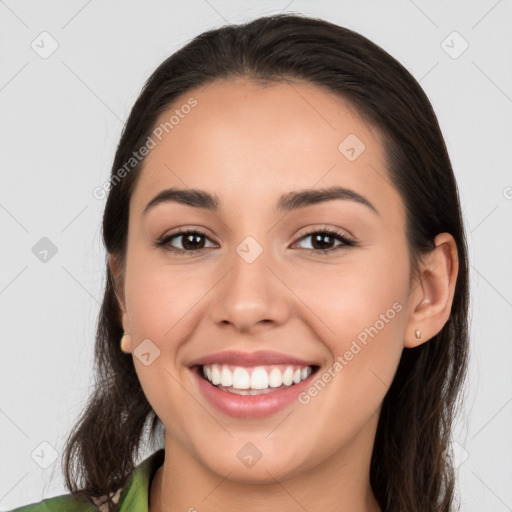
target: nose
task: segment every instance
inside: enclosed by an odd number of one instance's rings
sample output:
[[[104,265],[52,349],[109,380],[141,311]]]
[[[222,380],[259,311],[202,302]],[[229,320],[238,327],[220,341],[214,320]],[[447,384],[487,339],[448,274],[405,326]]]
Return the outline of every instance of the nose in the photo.
[[[230,327],[240,333],[256,332],[284,324],[289,317],[292,309],[291,299],[293,295],[275,269],[270,268],[264,251],[255,261],[249,263],[237,254],[234,255],[231,268],[215,289],[215,294],[209,312],[211,320],[219,326],[225,328]]]

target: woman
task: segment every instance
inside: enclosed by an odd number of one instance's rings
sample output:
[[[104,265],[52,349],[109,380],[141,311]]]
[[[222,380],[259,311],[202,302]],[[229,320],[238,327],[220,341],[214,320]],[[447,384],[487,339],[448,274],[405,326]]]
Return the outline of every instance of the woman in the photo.
[[[454,473],[450,456],[451,427],[466,369],[468,353],[468,268],[466,244],[456,183],[438,122],[425,93],[411,75],[385,51],[358,33],[322,20],[292,15],[277,15],[205,32],[163,62],[149,79],[132,110],[118,146],[109,182],[95,191],[97,197],[109,192],[103,219],[103,237],[108,254],[107,283],[96,338],[97,385],[87,407],[67,442],[63,468],[70,493],[15,510],[107,510],[163,512],[167,510],[392,511],[454,511]],[[154,442],[158,426],[164,426],[164,446],[136,466],[137,453],[144,441]]]

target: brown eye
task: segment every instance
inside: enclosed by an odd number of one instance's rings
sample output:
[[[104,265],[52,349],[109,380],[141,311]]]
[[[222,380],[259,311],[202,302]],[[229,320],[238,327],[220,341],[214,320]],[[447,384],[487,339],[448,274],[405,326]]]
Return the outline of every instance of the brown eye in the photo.
[[[333,230],[324,229],[322,230],[312,231],[302,236],[300,240],[311,238],[311,248],[303,248],[308,251],[324,253],[331,252],[350,246],[354,246],[356,244],[343,234]],[[335,245],[331,245],[337,240],[342,243]]]
[[[189,253],[194,253],[205,248],[205,241],[210,239],[203,233],[198,231],[180,231],[166,236],[156,243],[157,246],[164,247],[169,250],[180,254]],[[180,239],[183,249],[177,248],[171,245],[171,241],[175,239]]]

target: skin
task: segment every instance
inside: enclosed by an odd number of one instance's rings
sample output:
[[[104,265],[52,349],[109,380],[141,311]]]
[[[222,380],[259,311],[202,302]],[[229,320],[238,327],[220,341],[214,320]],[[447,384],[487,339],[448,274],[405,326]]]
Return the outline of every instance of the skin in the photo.
[[[192,95],[199,103],[149,154],[131,199],[126,265],[122,268],[110,257],[122,313],[123,328],[130,336],[124,350],[133,355],[136,371],[149,402],[165,426],[165,460],[150,488],[150,512],[197,510],[201,512],[228,510],[297,512],[302,511],[372,512],[380,510],[369,484],[370,461],[381,404],[396,371],[403,350],[426,342],[439,332],[449,317],[458,267],[455,242],[447,232],[436,236],[436,247],[420,264],[420,276],[411,280],[405,226],[405,208],[385,169],[382,143],[378,131],[362,121],[349,103],[317,86],[302,81],[262,87],[244,79],[216,82],[185,94],[160,118],[165,120]],[[288,408],[263,419],[235,419],[216,410],[201,394],[187,367],[192,359],[226,349],[254,350],[269,349],[317,361],[323,373],[346,351],[365,328],[371,326],[397,302],[403,307],[307,405],[295,401]],[[331,200],[284,214],[273,209],[279,196],[289,191],[334,186],[348,187],[367,198],[379,212],[351,200]],[[146,204],[162,190],[171,187],[203,189],[218,196],[221,206],[216,213],[176,203],[161,204],[142,216]],[[180,226],[205,232],[198,253],[179,255],[153,245],[163,235],[171,234]],[[314,238],[305,233],[326,227],[332,228],[357,241],[357,245],[326,254],[310,252]],[[367,146],[357,159],[350,162],[337,148],[348,134],[355,134]],[[262,246],[263,253],[249,265],[235,250],[250,235]],[[160,355],[147,367],[132,352],[148,337],[160,351]],[[260,460],[250,468],[241,463],[236,453],[249,441],[263,454]],[[178,235],[168,244],[183,250],[184,239]],[[336,247],[343,243],[333,238],[325,247]],[[421,329],[421,340],[416,339],[415,330]]]

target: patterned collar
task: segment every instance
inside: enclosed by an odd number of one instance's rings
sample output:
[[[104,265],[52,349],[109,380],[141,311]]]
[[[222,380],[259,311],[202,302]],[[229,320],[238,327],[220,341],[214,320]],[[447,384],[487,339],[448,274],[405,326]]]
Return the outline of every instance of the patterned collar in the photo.
[[[114,503],[118,504],[117,512],[148,512],[149,495],[152,480],[157,470],[164,463],[164,448],[161,448],[150,456],[145,459],[137,466],[129,477],[123,488],[119,489],[116,493],[112,493]],[[99,510],[103,512],[107,511],[106,505],[102,499],[95,500],[95,503]]]

